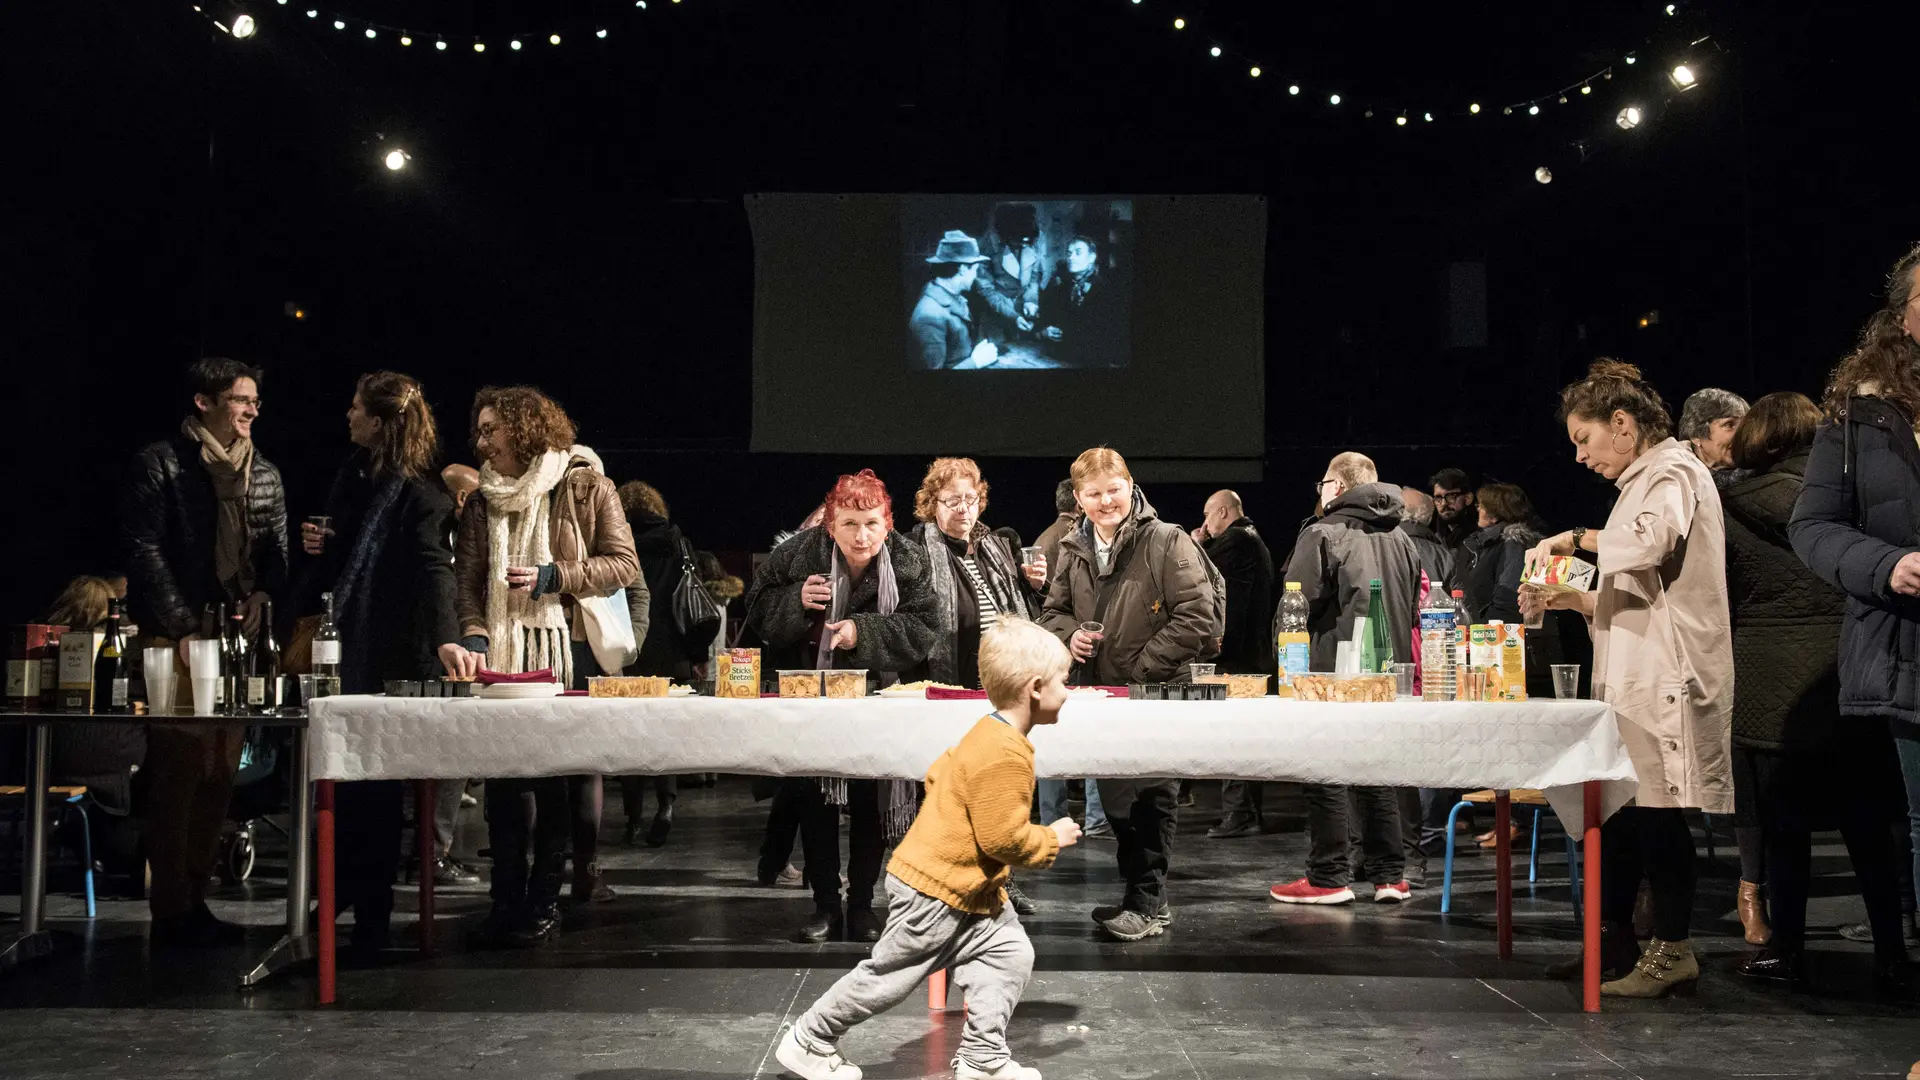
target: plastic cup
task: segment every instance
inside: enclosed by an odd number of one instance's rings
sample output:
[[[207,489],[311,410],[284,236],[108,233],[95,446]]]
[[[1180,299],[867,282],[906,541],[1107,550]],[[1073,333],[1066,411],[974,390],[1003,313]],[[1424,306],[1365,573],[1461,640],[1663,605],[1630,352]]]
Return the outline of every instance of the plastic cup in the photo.
[[[1580,672],[1581,668],[1579,664],[1552,664],[1551,669],[1556,699],[1577,699]]]
[[[206,678],[217,678],[220,673],[220,656],[221,642],[216,639],[204,640],[195,639],[189,643],[190,676],[195,679]]]
[[[191,679],[194,711],[195,716],[209,716],[216,715],[216,698],[220,679],[216,677],[195,677]]]
[[[1020,563],[1022,567],[1034,566],[1040,562],[1044,555],[1044,548],[1036,546],[1027,546],[1020,549]]]
[[[1391,668],[1396,684],[1396,694],[1399,699],[1410,699],[1414,697],[1414,681],[1416,670],[1416,665],[1412,663],[1393,663]]]
[[[299,699],[299,703],[302,708],[306,708],[313,699],[316,676],[310,674],[301,674],[297,676]]]
[[[169,713],[174,703],[176,680],[174,665],[175,650],[171,647],[146,647],[142,651],[144,677],[148,693],[148,707],[150,713]]]
[[[1195,662],[1189,665],[1192,682],[1199,683],[1214,677],[1216,670],[1216,664]]]

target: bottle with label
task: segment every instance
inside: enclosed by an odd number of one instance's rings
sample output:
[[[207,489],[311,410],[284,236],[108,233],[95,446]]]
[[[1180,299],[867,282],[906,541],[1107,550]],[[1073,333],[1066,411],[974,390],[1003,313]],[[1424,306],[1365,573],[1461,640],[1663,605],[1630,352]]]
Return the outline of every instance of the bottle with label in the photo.
[[[223,637],[223,665],[226,687],[227,715],[244,715],[252,711],[249,702],[250,645],[245,628],[245,617],[237,604],[229,617],[229,625]]]
[[[228,630],[227,605],[222,601],[216,608],[211,604],[203,614],[201,638],[220,641],[218,668],[218,676],[215,681],[215,713],[228,713],[228,685],[230,673],[228,666],[228,644],[226,638]]]
[[[1525,649],[1525,626],[1521,623],[1507,623],[1502,627],[1501,650],[1502,673],[1506,700],[1515,701],[1527,701]]]
[[[1422,699],[1429,701],[1452,701],[1456,695],[1454,646],[1456,637],[1454,601],[1438,588],[1431,590],[1419,614],[1422,675]]]
[[[259,640],[252,656],[252,672],[249,682],[249,703],[261,714],[273,714],[281,708],[285,700],[281,662],[281,651],[273,632],[273,603],[270,599],[264,603]]]
[[[1366,633],[1360,644],[1360,666],[1363,673],[1389,673],[1395,657],[1391,627],[1386,615],[1382,580],[1372,579],[1369,584],[1369,598]]]
[[[315,696],[328,696],[339,692],[339,667],[341,659],[341,642],[334,620],[333,594],[329,591],[322,595],[323,610],[321,620],[312,642],[312,665]]]
[[[126,655],[126,643],[122,626],[122,600],[110,599],[105,636],[94,663],[94,708],[95,712],[132,713],[131,666]]]
[[[1459,699],[1463,684],[1460,674],[1466,672],[1471,664],[1470,647],[1471,618],[1465,604],[1463,590],[1456,589],[1451,592],[1454,615],[1454,632],[1453,661],[1455,684],[1454,699]]]
[[[1294,696],[1292,677],[1310,672],[1310,635],[1308,629],[1309,606],[1298,582],[1286,582],[1279,610],[1279,622],[1276,644],[1278,671],[1278,697],[1289,698]]]

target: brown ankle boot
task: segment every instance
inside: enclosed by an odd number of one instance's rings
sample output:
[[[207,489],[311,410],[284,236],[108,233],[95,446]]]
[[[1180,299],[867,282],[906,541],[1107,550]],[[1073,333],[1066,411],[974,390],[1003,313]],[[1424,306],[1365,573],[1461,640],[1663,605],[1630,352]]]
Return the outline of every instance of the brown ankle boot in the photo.
[[[1700,968],[1689,941],[1666,942],[1656,937],[1650,943],[1633,970],[1619,980],[1603,983],[1601,993],[1605,996],[1644,999],[1661,998],[1676,990],[1691,990],[1700,977]]]
[[[1762,898],[1760,885],[1742,879],[1738,889],[1737,913],[1744,930],[1745,942],[1759,947],[1768,944],[1771,939],[1771,932]]]
[[[571,893],[574,903],[592,903],[609,901],[615,898],[616,892],[602,881],[602,874],[596,859],[576,868]]]

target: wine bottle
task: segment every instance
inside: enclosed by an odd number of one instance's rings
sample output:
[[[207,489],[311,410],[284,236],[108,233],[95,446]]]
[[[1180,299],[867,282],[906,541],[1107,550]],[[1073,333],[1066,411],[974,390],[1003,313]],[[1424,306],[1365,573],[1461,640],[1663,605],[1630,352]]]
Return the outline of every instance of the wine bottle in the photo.
[[[327,592],[322,595],[323,610],[321,620],[312,642],[312,664],[316,696],[324,696],[339,692],[341,642],[334,620],[333,593]]]
[[[273,603],[269,600],[264,604],[259,643],[253,653],[253,682],[259,685],[259,693],[257,699],[250,682],[249,699],[262,714],[276,713],[284,704],[286,699],[282,682],[281,651],[273,632]]]
[[[249,640],[245,630],[245,617],[237,604],[229,618],[229,631],[222,640],[224,644],[227,693],[227,714],[232,715],[244,715],[250,712],[249,662],[250,656]]]
[[[94,664],[94,711],[125,714],[133,712],[130,685],[131,669],[126,653],[126,643],[122,626],[122,601],[116,598],[109,601],[109,611],[104,640]]]
[[[228,690],[230,672],[228,662],[229,649],[226,636],[229,631],[226,603],[221,601],[218,605],[213,624],[206,627],[205,637],[219,640],[217,676],[215,683],[215,712],[222,714],[229,713],[228,703],[232,700]]]

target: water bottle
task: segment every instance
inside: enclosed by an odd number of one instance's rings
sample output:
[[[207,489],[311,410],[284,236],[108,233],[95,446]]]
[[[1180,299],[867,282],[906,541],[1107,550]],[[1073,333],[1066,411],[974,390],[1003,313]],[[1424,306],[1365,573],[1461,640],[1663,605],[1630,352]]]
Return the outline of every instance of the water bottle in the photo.
[[[1441,590],[1437,588],[1431,590],[1419,614],[1423,701],[1450,701],[1456,697],[1455,639],[1456,613],[1454,600]]]
[[[1278,696],[1285,698],[1294,697],[1292,677],[1308,673],[1310,666],[1310,635],[1308,629],[1309,607],[1299,582],[1286,582],[1279,610],[1279,631],[1276,637],[1278,676]]]

